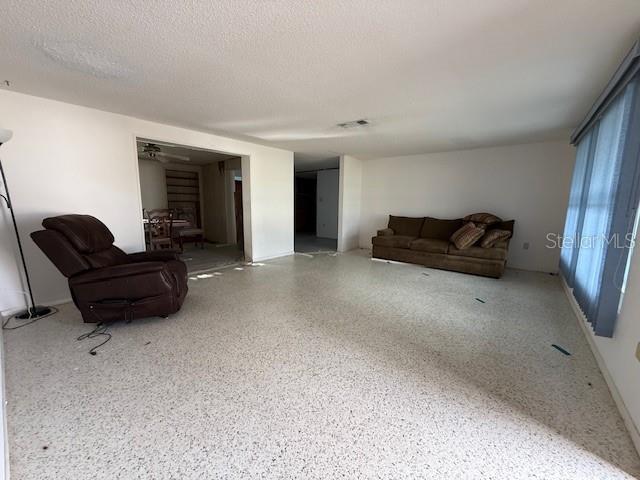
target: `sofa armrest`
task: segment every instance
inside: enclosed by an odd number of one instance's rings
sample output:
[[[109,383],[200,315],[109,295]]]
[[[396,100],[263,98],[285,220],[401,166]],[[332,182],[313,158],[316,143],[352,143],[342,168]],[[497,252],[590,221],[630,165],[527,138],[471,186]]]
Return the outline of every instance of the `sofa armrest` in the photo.
[[[140,252],[134,253],[126,255],[128,259],[131,263],[148,262],[164,262],[172,260],[180,260],[179,256],[179,252],[175,250],[156,250],[158,251]]]
[[[379,236],[390,236],[394,235],[394,230],[390,228],[387,228],[379,230],[377,232],[378,237]]]
[[[140,275],[151,274],[164,271],[166,267],[164,262],[141,262],[139,263],[131,263],[102,268],[89,271],[72,277],[72,282],[74,286],[83,285],[97,282],[110,281],[125,277],[130,277]]]
[[[504,239],[506,240],[501,240],[495,243],[491,248],[495,248],[508,249],[509,245],[509,239]]]

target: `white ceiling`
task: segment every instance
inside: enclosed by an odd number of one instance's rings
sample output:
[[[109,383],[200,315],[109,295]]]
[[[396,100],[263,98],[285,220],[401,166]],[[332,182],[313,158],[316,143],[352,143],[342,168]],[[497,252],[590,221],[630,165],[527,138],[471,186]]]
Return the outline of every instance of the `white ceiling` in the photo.
[[[68,0],[60,3],[37,0],[4,0],[0,22],[0,75],[11,82],[9,89],[197,129],[245,137],[322,158],[344,153],[366,158],[563,138],[578,123],[640,31],[640,0],[334,0],[312,1],[286,0],[228,0],[191,2],[127,0]],[[362,129],[341,130],[336,123],[366,118],[372,125]],[[1,119],[9,128],[11,119]]]

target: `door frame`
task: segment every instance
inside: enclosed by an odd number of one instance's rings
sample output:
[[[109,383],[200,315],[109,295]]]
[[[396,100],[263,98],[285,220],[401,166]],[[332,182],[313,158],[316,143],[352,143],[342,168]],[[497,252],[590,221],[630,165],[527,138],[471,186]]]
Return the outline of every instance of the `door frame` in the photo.
[[[243,154],[227,151],[219,150],[205,146],[190,143],[160,136],[150,135],[139,133],[132,134],[132,157],[134,160],[134,169],[137,192],[138,209],[137,214],[138,218],[140,249],[145,251],[146,245],[143,218],[142,195],[140,181],[140,169],[137,148],[137,141],[144,141],[175,144],[175,145],[227,155],[233,155],[241,158],[241,173],[243,184],[243,223],[244,243],[243,247],[245,259],[251,262],[252,258],[252,249],[250,204],[250,190],[248,182],[249,176],[250,155]]]

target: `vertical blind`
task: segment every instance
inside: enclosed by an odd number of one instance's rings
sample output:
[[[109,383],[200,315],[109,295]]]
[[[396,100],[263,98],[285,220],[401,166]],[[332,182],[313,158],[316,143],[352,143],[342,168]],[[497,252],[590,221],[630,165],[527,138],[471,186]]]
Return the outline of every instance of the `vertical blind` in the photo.
[[[638,173],[640,133],[639,83],[637,72],[633,72],[633,76],[627,76],[623,86],[618,86],[615,96],[608,98],[605,106],[591,119],[575,141],[577,150],[563,238],[560,265],[563,276],[573,291],[576,300],[597,335],[613,336],[629,254],[633,244],[632,237],[638,201]]]

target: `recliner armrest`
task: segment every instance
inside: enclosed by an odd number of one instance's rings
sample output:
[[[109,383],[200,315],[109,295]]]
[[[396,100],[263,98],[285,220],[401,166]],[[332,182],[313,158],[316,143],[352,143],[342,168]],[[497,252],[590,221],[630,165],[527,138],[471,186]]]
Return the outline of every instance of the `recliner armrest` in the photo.
[[[179,252],[175,250],[156,250],[158,251],[142,252],[138,252],[126,255],[129,261],[133,263],[146,262],[164,262],[172,260],[180,260],[179,256]]]
[[[390,236],[394,235],[394,230],[390,228],[387,228],[379,230],[377,232],[378,237],[379,236]]]
[[[164,262],[139,262],[119,265],[92,270],[85,273],[80,274],[73,277],[73,285],[80,285],[108,280],[112,280],[120,278],[146,274],[165,271],[166,267]]]

